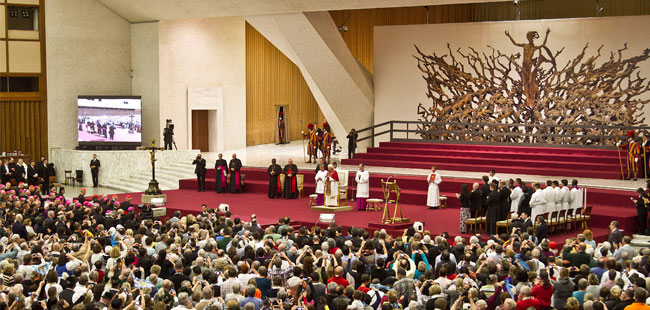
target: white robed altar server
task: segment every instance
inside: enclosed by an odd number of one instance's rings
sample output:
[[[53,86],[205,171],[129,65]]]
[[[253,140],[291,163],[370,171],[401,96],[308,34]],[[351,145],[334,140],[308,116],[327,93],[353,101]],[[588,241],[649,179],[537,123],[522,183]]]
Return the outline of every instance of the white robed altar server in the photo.
[[[561,198],[562,205],[561,206],[561,210],[567,210],[571,208],[570,203],[570,197],[571,195],[570,190],[568,186],[568,181],[566,180],[562,180],[562,187],[561,187],[559,195]]]
[[[359,172],[358,170],[355,177],[355,181],[357,184],[356,198],[357,200],[357,209],[362,211],[366,209],[366,199],[369,198],[369,172],[365,168],[364,164],[359,164]]]
[[[550,217],[551,212],[557,211],[556,206],[557,199],[558,193],[553,187],[551,181],[547,181],[547,186],[545,187],[543,191],[544,199],[546,203],[544,208],[543,209],[545,210],[540,210],[540,214],[543,213],[548,212]]]
[[[570,190],[569,207],[574,209],[583,207],[583,189],[578,187],[578,181],[573,179],[572,183],[572,187],[574,187]]]
[[[546,208],[547,202],[545,198],[545,193],[540,189],[540,185],[538,183],[534,183],[533,186],[534,191],[532,195],[529,203],[531,210],[531,220],[536,221],[538,215],[540,215],[546,212]]]
[[[442,181],[440,174],[436,172],[436,166],[433,166],[431,170],[433,171],[428,175],[427,180],[429,185],[428,186],[427,205],[430,209],[434,209],[440,207],[439,189],[439,185]]]
[[[520,179],[516,179],[514,185],[513,183],[514,187],[512,190],[510,194],[511,203],[511,207],[510,212],[514,212],[517,213],[518,211],[520,201],[523,196],[523,192],[521,188]]]
[[[339,179],[338,174],[332,165],[329,165],[326,177],[326,181],[329,182],[329,191],[326,182],[325,201],[325,206],[334,206],[338,207],[339,201],[338,199],[339,195],[339,185],[338,187]]]
[[[317,195],[316,206],[320,206],[324,205],[325,183],[325,181],[327,177],[328,171],[326,170],[325,169],[323,165],[319,165],[319,170],[315,176],[316,187],[315,188],[315,192],[318,196]]]

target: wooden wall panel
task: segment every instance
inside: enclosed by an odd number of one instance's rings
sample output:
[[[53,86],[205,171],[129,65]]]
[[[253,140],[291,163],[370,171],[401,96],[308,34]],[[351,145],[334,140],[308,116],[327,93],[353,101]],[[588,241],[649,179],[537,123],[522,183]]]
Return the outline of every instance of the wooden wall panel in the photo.
[[[438,23],[450,23],[538,19],[589,17],[596,16],[596,2],[592,0],[537,0],[535,1],[520,1],[518,6],[513,5],[513,1],[472,4],[462,4],[422,7],[409,7],[353,10],[331,11],[330,14],[337,26],[346,25],[349,31],[340,33],[353,55],[372,73],[374,72],[373,63],[373,43],[374,35],[373,30],[375,26]],[[601,11],[598,16],[613,16],[646,15],[650,14],[650,1],[644,0],[600,0]]]
[[[0,150],[7,152],[11,152],[15,150],[19,150],[26,154],[30,154],[35,159],[48,154],[47,143],[47,109],[45,101],[36,100],[26,101],[18,100],[4,101],[0,101]]]
[[[252,26],[246,23],[246,124],[247,145],[254,145],[270,143],[274,143],[275,125],[276,120],[275,105],[289,105],[288,122],[290,131],[289,135],[292,140],[299,139],[301,130],[305,130],[308,123],[315,122],[322,124],[323,116],[312,94],[299,69],[281,52]]]

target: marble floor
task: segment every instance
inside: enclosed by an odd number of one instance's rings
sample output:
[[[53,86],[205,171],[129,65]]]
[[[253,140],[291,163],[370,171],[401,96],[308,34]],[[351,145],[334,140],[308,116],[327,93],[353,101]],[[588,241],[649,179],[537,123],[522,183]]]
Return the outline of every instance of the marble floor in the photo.
[[[86,188],[86,196],[92,196],[96,194],[100,196],[106,194],[108,195],[125,193],[124,191],[120,191],[112,188],[102,187],[101,186],[96,188],[91,186],[82,188]],[[65,188],[65,195],[66,199],[70,199],[75,198],[80,194],[82,187],[78,186],[67,185],[63,185]],[[138,192],[142,191],[142,189],[135,189],[130,192]]]

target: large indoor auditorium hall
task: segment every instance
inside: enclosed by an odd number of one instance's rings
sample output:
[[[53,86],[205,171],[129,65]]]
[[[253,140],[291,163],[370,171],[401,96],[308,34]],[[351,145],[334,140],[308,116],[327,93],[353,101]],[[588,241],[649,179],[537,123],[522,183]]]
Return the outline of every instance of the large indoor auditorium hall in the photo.
[[[650,310],[650,1],[646,0],[190,0],[0,0],[0,310]]]

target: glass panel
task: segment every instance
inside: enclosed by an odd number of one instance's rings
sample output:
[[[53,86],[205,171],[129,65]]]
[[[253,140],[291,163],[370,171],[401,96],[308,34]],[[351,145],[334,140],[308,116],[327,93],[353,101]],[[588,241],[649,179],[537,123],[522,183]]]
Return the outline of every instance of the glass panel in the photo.
[[[9,92],[39,92],[39,77],[9,77]]]
[[[7,82],[8,78],[5,76],[1,76],[0,79],[0,92],[8,92]]]
[[[30,6],[8,6],[7,10],[8,22],[8,30],[25,30],[38,31],[39,29],[38,18],[39,14],[38,7]]]

